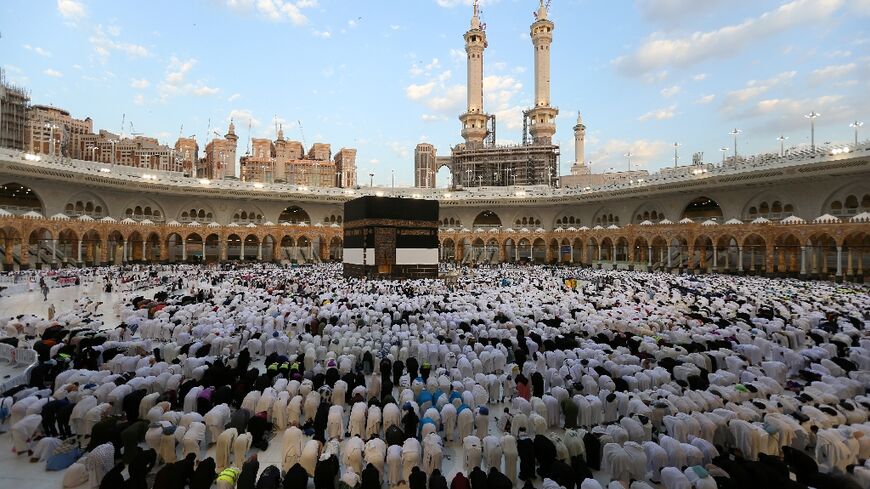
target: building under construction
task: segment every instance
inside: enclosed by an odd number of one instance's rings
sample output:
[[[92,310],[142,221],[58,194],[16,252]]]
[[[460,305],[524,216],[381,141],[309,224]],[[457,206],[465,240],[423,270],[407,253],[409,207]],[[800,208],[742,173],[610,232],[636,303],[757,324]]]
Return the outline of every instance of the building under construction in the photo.
[[[25,133],[27,128],[30,97],[27,90],[12,84],[6,80],[4,71],[0,68],[0,147],[12,148],[20,150],[24,150],[26,146],[26,137]]]
[[[483,56],[487,43],[485,24],[480,22],[478,4],[475,0],[471,26],[464,36],[467,59],[467,110],[460,117],[464,142],[452,148],[450,157],[438,157],[433,146],[425,143],[418,145],[415,151],[415,184],[419,187],[436,187],[435,174],[441,167],[448,167],[451,172],[453,187],[528,185],[558,185],[559,147],[551,142],[556,130],[555,123],[559,110],[550,105],[550,48],[554,24],[548,17],[548,6],[542,1],[530,29],[530,35],[534,48],[534,84],[535,88],[534,107],[523,111],[523,135],[521,145],[496,145],[496,117],[483,111]]]

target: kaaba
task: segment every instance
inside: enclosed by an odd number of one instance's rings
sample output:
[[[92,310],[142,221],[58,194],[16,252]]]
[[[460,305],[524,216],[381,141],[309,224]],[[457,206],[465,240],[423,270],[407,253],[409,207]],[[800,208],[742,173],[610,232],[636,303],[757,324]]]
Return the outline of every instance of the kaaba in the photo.
[[[439,204],[437,200],[430,200],[369,196],[365,196],[344,203],[343,276],[348,277],[358,277],[398,279],[438,278],[438,224]]]

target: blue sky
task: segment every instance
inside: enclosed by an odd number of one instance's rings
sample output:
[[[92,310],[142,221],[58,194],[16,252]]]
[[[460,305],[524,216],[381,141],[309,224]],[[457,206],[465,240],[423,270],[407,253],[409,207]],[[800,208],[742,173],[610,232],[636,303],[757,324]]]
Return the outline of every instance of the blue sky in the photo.
[[[76,117],[93,117],[96,127],[118,132],[123,113],[138,131],[172,144],[179,134],[195,135],[203,148],[208,126],[223,134],[230,116],[235,119],[243,153],[250,119],[252,137],[274,137],[274,120],[283,121],[286,137],[302,140],[297,121],[302,121],[306,143],[322,142],[358,148],[359,175],[375,172],[375,183],[387,184],[394,169],[398,185],[413,183],[413,147],[420,141],[432,142],[443,155],[460,140],[458,115],[464,111],[466,74],[462,35],[469,25],[472,0],[150,0],[146,2],[83,0],[6,0],[0,6],[0,63],[11,80],[29,87],[34,102],[67,108]],[[719,148],[733,144],[728,131],[740,127],[740,151],[777,150],[779,133],[790,137],[788,144],[809,143],[809,125],[803,114],[818,111],[816,141],[850,141],[852,120],[870,120],[870,0],[622,0],[616,1],[552,0],[550,17],[556,24],[552,49],[552,100],[561,110],[556,138],[562,145],[561,171],[566,174],[573,158],[573,124],[580,109],[588,129],[586,155],[596,171],[626,169],[625,152],[633,152],[632,164],[653,170],[673,163],[673,142],[680,141],[681,162],[688,162],[692,152],[703,151],[708,162],[721,159]],[[489,0],[481,3],[489,44],[485,57],[485,110],[498,114],[498,141],[519,141],[522,109],[532,104],[532,49],[528,32],[538,0]]]

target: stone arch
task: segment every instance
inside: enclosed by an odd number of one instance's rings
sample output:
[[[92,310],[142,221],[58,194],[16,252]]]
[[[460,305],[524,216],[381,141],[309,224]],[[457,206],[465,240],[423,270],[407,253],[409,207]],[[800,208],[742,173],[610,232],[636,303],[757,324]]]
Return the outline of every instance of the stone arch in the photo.
[[[808,250],[810,257],[809,262],[809,274],[817,278],[827,279],[836,274],[838,266],[838,243],[836,239],[826,232],[819,232],[810,236]]]
[[[728,272],[735,272],[740,253],[740,246],[737,238],[730,234],[724,234],[716,237],[716,245],[714,249],[714,267],[717,271]]]
[[[210,205],[200,202],[190,202],[179,210],[177,220],[182,223],[198,222],[202,224],[207,224],[215,221],[217,215],[214,210]]]
[[[600,225],[604,227],[611,225],[620,225],[620,218],[619,214],[612,211],[606,207],[602,207],[593,215],[593,219],[590,225]]]
[[[846,280],[865,283],[865,276],[866,270],[870,269],[870,233],[863,231],[856,231],[844,237],[843,248],[843,252],[845,255],[845,262],[844,267]]]
[[[0,208],[17,215],[23,214],[30,211],[35,211],[45,215],[45,211],[44,200],[31,188],[16,182],[8,182],[0,185]]]
[[[184,253],[183,260],[188,261],[199,262],[204,261],[204,239],[198,232],[190,232],[184,239]]]
[[[684,207],[680,219],[689,218],[696,221],[702,221],[710,219],[722,220],[723,214],[720,204],[711,198],[705,196],[701,196],[693,199]]]
[[[517,251],[519,255],[519,259],[522,260],[528,261],[532,259],[532,242],[528,238],[524,237],[518,241],[517,247]]]
[[[133,230],[127,237],[127,261],[141,261],[145,260],[145,241],[142,234],[137,230]]]
[[[92,192],[87,191],[77,193],[68,199],[63,212],[70,217],[76,217],[84,215],[97,219],[110,215],[108,208],[104,200]]]
[[[575,237],[571,243],[572,247],[571,253],[572,255],[572,263],[584,263],[584,244],[583,240],[579,237]]]
[[[297,248],[297,252],[299,259],[304,262],[309,262],[312,258],[313,240],[306,235],[302,235],[297,238],[296,242]]]
[[[536,237],[532,243],[532,260],[537,263],[545,263],[547,258],[547,245],[544,238]]]
[[[652,267],[655,269],[664,269],[667,264],[668,257],[670,253],[669,249],[668,242],[664,237],[657,235],[652,238],[650,245],[652,248],[652,259],[653,263]]]
[[[522,208],[517,213],[515,219],[514,217],[513,225],[518,228],[522,227],[526,227],[532,230],[543,225],[543,221],[538,213],[533,211],[529,208]]]
[[[123,207],[124,218],[128,217],[137,221],[147,219],[157,223],[166,221],[166,214],[162,206],[152,199],[145,197],[138,197],[127,202]]]
[[[455,260],[456,252],[456,244],[452,238],[447,238],[442,241],[441,248],[441,260],[450,262]]]
[[[203,260],[206,262],[213,262],[221,260],[221,237],[216,233],[211,233],[205,237],[205,240],[203,244]]]
[[[258,255],[258,251],[260,246],[261,241],[258,236],[252,233],[248,233],[245,237],[243,242],[244,246],[241,252],[241,260],[253,260],[257,259]]]
[[[752,233],[744,237],[742,244],[743,263],[744,267],[748,262],[748,273],[753,274],[766,271],[766,266],[767,242],[764,237],[756,233]]]
[[[21,257],[21,264],[28,265],[35,267],[40,267],[43,265],[49,265],[54,262],[53,234],[51,230],[45,227],[37,227],[30,232],[27,239],[27,244],[22,251],[24,253]]]
[[[115,229],[109,232],[106,236],[106,256],[108,264],[119,264],[123,263],[124,259],[125,244],[127,240],[122,231]]]
[[[242,240],[240,236],[236,233],[232,233],[226,237],[226,250],[228,260],[239,260],[241,256],[242,246]]]
[[[635,224],[639,224],[644,221],[649,221],[656,223],[665,218],[665,213],[661,211],[660,207],[649,202],[645,202],[637,207],[632,214],[632,222]]]
[[[310,214],[301,207],[297,205],[289,205],[279,214],[278,222],[284,223],[284,222],[292,224],[305,223],[312,224]]]
[[[689,267],[691,269],[699,269],[705,272],[710,270],[714,254],[714,242],[712,238],[704,233],[695,237],[693,244]]]
[[[763,191],[748,200],[744,206],[741,217],[746,220],[753,220],[759,217],[763,217],[772,220],[778,220],[783,219],[792,215],[799,215],[798,210],[791,199],[781,197],[780,195],[771,193],[767,191]],[[817,216],[807,216],[812,218]]]
[[[843,218],[846,220],[852,216],[864,212],[870,212],[870,190],[865,183],[850,183],[831,193],[826,200],[819,214],[831,214]]]
[[[230,222],[236,223],[242,225],[253,223],[254,224],[262,224],[265,220],[263,211],[257,206],[251,204],[247,204],[243,207],[240,207],[235,210],[230,217]]]
[[[164,238],[165,247],[167,255],[166,257],[169,262],[174,262],[181,261],[183,257],[182,247],[183,239],[179,232],[172,232]]]
[[[779,235],[774,239],[773,246],[773,271],[782,276],[796,276],[800,273],[801,267],[802,244],[800,239],[791,232],[787,232]]]
[[[77,263],[81,262],[81,258],[79,256],[79,236],[75,229],[70,228],[66,228],[59,231],[57,241],[58,239],[57,245],[58,253],[63,263]]]
[[[652,255],[651,251],[651,247],[646,237],[642,236],[637,236],[632,244],[633,252],[633,258],[632,262],[636,265],[642,266],[651,266]]]
[[[500,217],[494,212],[490,210],[485,210],[479,213],[478,213],[473,222],[472,226],[475,230],[480,227],[486,229],[500,227],[502,224]]]
[[[335,236],[330,239],[329,244],[329,257],[330,261],[341,261],[343,258],[343,240],[339,236]]]

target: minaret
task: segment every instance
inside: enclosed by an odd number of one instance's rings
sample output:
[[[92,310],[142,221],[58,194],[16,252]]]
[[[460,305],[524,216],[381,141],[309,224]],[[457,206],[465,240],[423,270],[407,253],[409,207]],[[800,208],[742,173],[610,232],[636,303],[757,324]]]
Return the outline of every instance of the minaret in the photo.
[[[575,159],[571,170],[572,174],[579,174],[585,167],[585,134],[586,126],[583,124],[581,115],[578,111],[577,123],[573,128],[574,132],[575,146]]]
[[[530,36],[535,49],[534,64],[535,98],[535,106],[527,112],[531,122],[530,133],[535,144],[551,144],[551,140],[556,131],[555,120],[559,110],[550,106],[550,47],[552,42],[554,23],[548,19],[548,12],[544,0],[540,0],[540,6],[536,14],[536,21],[530,26]]]
[[[235,132],[235,126],[232,119],[231,120],[228,127],[228,131],[224,137],[228,142],[224,157],[226,166],[223,169],[223,177],[236,177],[236,157],[238,137]]]
[[[475,0],[473,15],[470,28],[464,35],[465,45],[467,56],[467,111],[459,117],[462,124],[462,136],[468,145],[480,145],[487,134],[486,122],[488,117],[483,111],[483,53],[487,46],[486,35],[479,18],[478,0]]]

